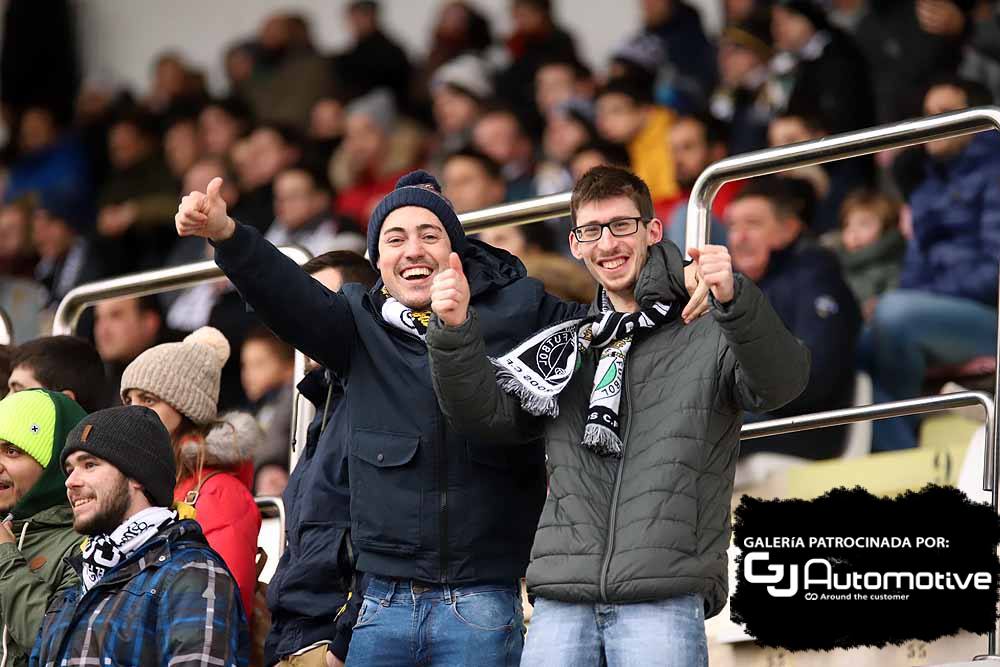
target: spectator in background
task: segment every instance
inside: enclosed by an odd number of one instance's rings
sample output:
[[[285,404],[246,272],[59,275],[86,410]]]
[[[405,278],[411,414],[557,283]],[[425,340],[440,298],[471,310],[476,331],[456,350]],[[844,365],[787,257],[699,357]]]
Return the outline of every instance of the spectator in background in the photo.
[[[0,206],[0,276],[31,278],[38,259],[33,247],[31,228],[33,213],[32,197],[26,196]]]
[[[120,118],[112,125],[108,137],[108,144],[112,173],[101,189],[97,222],[97,232],[101,240],[99,253],[108,263],[108,272],[116,274],[161,266],[174,240],[163,233],[169,231],[170,211],[177,196],[176,185],[160,154],[158,139],[153,118],[142,114],[131,114]]]
[[[574,100],[592,100],[595,90],[592,74],[586,66],[576,60],[555,58],[541,63],[535,74],[535,97],[538,114],[547,119],[552,112]]]
[[[147,350],[127,367],[121,379],[120,398],[125,405],[147,407],[157,414],[168,432],[176,471],[176,486],[171,485],[173,500],[195,506],[197,519],[211,548],[220,555],[234,577],[248,617],[252,614],[256,577],[256,546],[261,519],[251,494],[254,451],[261,446],[263,436],[253,417],[246,413],[229,413],[219,416],[217,406],[221,369],[229,355],[229,344],[218,330],[206,326],[189,335],[181,342],[161,344]]]
[[[189,168],[197,161],[201,154],[201,147],[199,141],[197,121],[191,116],[178,116],[168,123],[164,134],[163,145],[167,165],[176,181],[180,182]]]
[[[223,58],[223,66],[227,81],[229,95],[238,96],[252,77],[257,59],[257,44],[251,39],[235,42],[226,49]]]
[[[898,287],[902,262],[906,243],[899,229],[900,206],[898,202],[882,192],[871,190],[859,190],[852,193],[845,199],[840,211],[841,227],[833,247],[839,258],[844,271],[845,279],[852,290],[866,320],[870,320],[880,297],[885,293]]]
[[[997,320],[996,302],[1000,248],[1000,140],[991,132],[925,143],[928,158],[925,178],[909,197],[913,234],[907,243],[899,289],[885,294],[878,302],[862,347],[861,363],[873,378],[876,401],[907,399],[920,395],[926,369],[932,365],[961,364],[979,355],[995,355]],[[980,86],[951,78],[930,86],[923,103],[926,116],[966,108],[972,100],[984,95]],[[900,449],[916,446],[916,420],[898,419],[875,422],[872,448],[877,451]]]
[[[11,349],[9,364],[10,372],[7,386],[12,394],[29,389],[41,388],[63,393],[82,407],[85,412],[93,412],[106,407],[107,391],[104,365],[94,346],[84,339],[72,336],[47,336],[28,341]]]
[[[719,85],[711,97],[709,108],[712,116],[729,125],[729,154],[737,154],[760,149],[767,145],[767,128],[772,114],[773,106],[768,91],[769,63],[773,55],[769,12],[758,12],[739,22],[728,25],[720,35],[718,54]]]
[[[102,268],[91,244],[85,235],[91,229],[78,204],[61,196],[56,192],[41,192],[41,199],[36,206],[32,218],[31,227],[32,241],[39,260],[34,273],[34,278],[48,290],[50,306],[56,304],[73,288],[82,283],[99,278]]]
[[[871,73],[878,123],[895,122],[920,113],[920,95],[935,78],[956,72],[961,61],[970,22],[967,12],[973,5],[972,0],[881,0],[869,3],[868,11],[858,26],[855,36]],[[850,81],[846,74],[840,74],[846,81]]]
[[[664,58],[660,64],[661,69],[668,69],[673,89],[689,93],[693,101],[705,101],[714,89],[716,81],[716,64],[715,49],[705,34],[698,11],[682,0],[643,0],[641,4],[643,16],[643,34],[653,35],[662,41]]]
[[[13,521],[0,522],[0,584],[8,598],[0,614],[3,638],[0,660],[4,665],[24,667],[41,627],[45,611],[57,595],[80,585],[77,575],[67,561],[79,552],[81,537],[73,529],[73,512],[67,500],[60,460],[60,455],[68,434],[87,413],[64,394],[38,389],[9,395],[0,402],[0,459],[4,480],[0,493],[0,511],[5,517],[13,514]]]
[[[443,4],[440,9],[437,22],[434,27],[430,50],[414,79],[410,94],[415,112],[430,106],[431,83],[438,69],[447,63],[463,55],[468,54],[481,58],[485,56],[492,42],[489,20],[483,14],[462,0],[454,0]]]
[[[628,151],[619,144],[597,140],[586,144],[577,149],[570,160],[570,171],[574,182],[578,181],[585,173],[595,166],[603,165],[614,166],[630,169],[630,157]]]
[[[619,79],[610,81],[598,94],[596,124],[601,135],[605,140],[626,146],[630,157],[631,167],[635,174],[647,184],[651,192],[656,210],[660,212],[668,212],[680,197],[680,190],[676,178],[675,167],[669,141],[669,136],[675,117],[668,109],[654,105],[648,89],[630,80]]]
[[[535,168],[534,147],[520,120],[511,108],[499,104],[495,104],[484,110],[474,126],[472,135],[474,144],[479,151],[488,156],[499,165],[506,184],[507,201],[518,201],[535,196],[534,172]]]
[[[211,101],[204,107],[198,115],[198,130],[201,147],[208,155],[218,157],[226,157],[236,141],[248,132],[250,125],[251,113],[247,105],[237,98],[230,97]]]
[[[162,310],[154,296],[128,297],[100,302],[94,306],[95,318],[94,332],[95,346],[105,365],[105,373],[112,398],[107,402],[111,405],[117,405],[119,401],[117,388],[122,374],[127,365],[145,350],[161,342],[169,336],[163,322]]]
[[[245,394],[249,402],[251,414],[255,417],[265,436],[262,446],[253,452],[255,474],[254,495],[280,496],[286,486],[288,477],[289,440],[291,428],[292,394],[294,375],[294,349],[279,340],[266,328],[258,326],[250,330],[244,340],[241,352],[241,377]]]
[[[505,43],[510,63],[497,77],[497,97],[511,105],[520,118],[524,119],[532,136],[537,136],[541,128],[541,121],[536,112],[537,105],[534,96],[535,74],[542,64],[553,59],[579,60],[572,36],[554,22],[551,0],[513,0],[510,4],[514,30]]]
[[[16,159],[11,163],[4,194],[4,202],[11,202],[30,193],[54,196],[73,203],[76,215],[85,220],[93,216],[92,206],[93,200],[87,157],[81,144],[67,129],[61,125],[53,111],[42,106],[33,106],[26,109],[21,116],[16,135]]]
[[[58,460],[66,474],[66,494],[74,508],[74,529],[89,537],[87,548],[70,559],[83,584],[62,592],[47,614],[29,663],[32,667],[77,662],[88,657],[102,664],[165,664],[190,661],[192,654],[212,664],[246,666],[248,641],[246,618],[232,577],[208,543],[198,525],[171,510],[175,466],[171,458],[169,436],[154,412],[142,407],[130,406],[104,410],[84,418],[70,434]],[[123,628],[129,629],[130,641],[121,641]]]
[[[327,165],[344,138],[345,105],[339,97],[333,96],[326,96],[316,101],[310,113],[310,122],[306,137],[306,143],[303,161],[312,165]]]
[[[288,125],[303,133],[307,127],[312,106],[333,84],[332,74],[326,60],[316,52],[311,40],[307,21],[302,16],[286,13],[277,13],[266,18],[258,31],[253,73],[238,89],[239,95],[246,100],[258,121]]]
[[[560,104],[547,114],[542,143],[543,161],[539,164],[535,180],[538,195],[543,195],[566,191],[572,188],[573,179],[569,169],[569,163],[577,150],[596,139],[595,114],[592,103],[578,99],[571,99]]]
[[[280,172],[274,180],[274,208],[277,216],[266,234],[267,239],[277,246],[292,244],[300,245],[314,255],[333,250],[350,250],[364,252],[365,240],[360,234],[346,229],[331,216],[331,195],[329,186],[323,177],[304,166],[293,166]]]
[[[204,82],[199,73],[192,70],[181,55],[175,52],[166,52],[157,57],[153,66],[153,79],[151,83],[149,95],[143,100],[142,105],[146,110],[160,118],[168,118],[183,109],[199,107],[207,98],[207,93],[204,87]]]
[[[686,247],[686,225],[687,203],[695,183],[703,171],[713,163],[727,156],[727,127],[709,115],[686,115],[678,118],[671,132],[670,139],[671,149],[675,160],[677,177],[684,198],[675,207],[667,219],[664,235],[681,249]],[[724,217],[726,207],[744,185],[744,180],[725,182],[712,200],[712,223],[709,243],[725,246],[727,233],[721,221]]]
[[[10,361],[11,347],[8,345],[0,345],[0,380],[2,380],[2,384],[0,384],[0,399],[4,398],[8,393],[8,384],[10,373]]]
[[[338,193],[335,210],[364,230],[371,211],[383,195],[392,189],[396,180],[419,160],[422,137],[414,125],[398,120],[392,97],[386,90],[377,90],[355,100],[346,108],[345,139],[331,161],[331,179]]]
[[[854,353],[861,322],[858,306],[842,275],[835,255],[803,237],[807,222],[799,217],[796,196],[785,179],[762,177],[750,181],[735,197],[727,209],[726,216],[733,267],[758,285],[790,331],[808,347],[812,359],[808,385],[800,396],[779,410],[764,414],[748,414],[745,421],[809,413],[851,406],[854,390]],[[845,428],[840,427],[751,440],[741,443],[741,456],[759,452],[771,452],[809,459],[823,459],[838,456],[845,447]]]
[[[272,665],[282,658],[281,667],[294,667],[300,663],[309,664],[312,656],[321,661],[328,652],[342,663],[346,659],[348,647],[365,589],[363,578],[355,573],[351,536],[350,490],[348,480],[349,440],[337,436],[337,429],[329,426],[347,418],[346,412],[339,408],[344,389],[335,375],[323,367],[313,367],[298,385],[299,392],[317,408],[300,459],[291,474],[283,498],[286,516],[286,545],[268,587],[268,605],[273,623],[265,645],[265,665]],[[339,291],[344,284],[358,283],[366,290],[371,289],[378,277],[370,264],[360,255],[343,250],[317,256],[301,267],[330,291]]]
[[[431,82],[432,109],[435,125],[435,146],[430,161],[435,166],[448,154],[463,147],[472,141],[472,129],[481,112],[484,103],[493,91],[488,70],[483,60],[470,54],[465,54],[445,64],[438,69]]]
[[[772,69],[785,101],[780,107],[792,114],[818,115],[825,128],[834,134],[868,127],[876,122],[868,64],[849,35],[829,24],[824,9],[814,0],[778,0],[772,10],[771,27],[775,46],[779,53],[772,62]]]
[[[809,183],[813,188],[817,201],[816,214],[808,224],[813,233],[819,235],[838,228],[840,208],[846,196],[855,189],[872,186],[874,179],[874,163],[870,155],[856,158],[829,162],[780,173],[782,177],[801,179]],[[769,145],[773,147],[817,139],[828,135],[819,117],[787,113],[779,114],[771,121],[768,131]]]
[[[527,226],[505,227],[483,231],[477,236],[484,242],[507,251],[522,261],[529,276],[542,282],[547,292],[561,299],[587,304],[593,299],[595,285],[588,272],[579,263],[560,254],[554,237],[556,233],[565,231],[564,220],[533,223]],[[449,198],[458,213],[494,206],[505,201],[504,192],[505,184],[498,165],[487,156],[471,148],[453,154],[445,161],[442,175],[445,196]]]
[[[279,173],[300,161],[302,156],[302,136],[294,128],[284,125],[260,124],[244,140],[235,144],[232,151],[234,168],[240,180],[241,212],[250,224],[263,231],[269,228],[274,218],[273,183]],[[241,148],[242,158],[236,158]]]
[[[346,51],[333,57],[335,75],[350,96],[361,96],[383,87],[391,92],[395,106],[405,110],[409,108],[408,92],[411,79],[411,66],[404,50],[394,40],[387,36],[380,23],[379,4],[373,0],[354,0],[348,4],[346,19],[355,43]]]

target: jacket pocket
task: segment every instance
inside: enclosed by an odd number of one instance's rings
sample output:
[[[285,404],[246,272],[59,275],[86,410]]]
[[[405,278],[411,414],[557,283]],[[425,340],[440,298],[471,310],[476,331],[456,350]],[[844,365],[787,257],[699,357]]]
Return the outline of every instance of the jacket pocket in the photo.
[[[357,428],[353,435],[353,455],[356,460],[351,469],[351,485],[354,491],[351,505],[352,513],[352,537],[359,546],[372,551],[394,554],[413,554],[420,546],[420,530],[423,475],[419,474],[416,459],[420,442],[420,436]]]

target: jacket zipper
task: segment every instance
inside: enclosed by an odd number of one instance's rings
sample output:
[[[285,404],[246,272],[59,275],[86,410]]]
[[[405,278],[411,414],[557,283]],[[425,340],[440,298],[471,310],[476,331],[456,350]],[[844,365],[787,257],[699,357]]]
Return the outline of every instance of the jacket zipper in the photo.
[[[440,566],[439,580],[442,584],[448,581],[448,557],[447,512],[447,498],[448,476],[447,453],[446,433],[442,422],[441,425],[438,451],[439,455],[439,463],[438,467],[439,477],[439,495],[440,499],[439,512],[439,549]]]
[[[632,417],[631,412],[632,408],[629,396],[627,379],[628,375],[628,361],[634,349],[634,344],[626,357],[623,369],[622,385],[623,397],[628,410],[628,417],[621,440],[622,444],[622,454],[617,469],[609,521],[606,551],[600,576],[600,596],[602,602],[608,603],[607,588],[607,576],[614,549],[614,535],[617,510],[624,464],[628,451],[627,443]]]

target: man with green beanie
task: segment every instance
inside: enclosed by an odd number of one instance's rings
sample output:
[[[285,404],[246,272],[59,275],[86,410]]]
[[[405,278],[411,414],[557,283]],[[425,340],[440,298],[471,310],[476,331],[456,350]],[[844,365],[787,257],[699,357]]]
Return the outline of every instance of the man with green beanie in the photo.
[[[61,393],[42,389],[32,389],[9,395],[0,402],[0,516],[9,517],[0,524],[0,621],[3,625],[0,640],[0,666],[24,666],[40,628],[46,608],[56,594],[78,584],[78,577],[64,559],[75,552],[82,538],[73,529],[73,513],[68,503],[59,456],[69,433],[87,414],[75,401]]]

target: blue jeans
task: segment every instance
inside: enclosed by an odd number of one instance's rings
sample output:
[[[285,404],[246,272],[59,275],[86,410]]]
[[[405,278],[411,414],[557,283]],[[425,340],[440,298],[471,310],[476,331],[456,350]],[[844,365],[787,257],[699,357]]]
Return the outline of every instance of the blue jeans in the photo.
[[[997,313],[995,309],[974,301],[913,290],[899,289],[881,296],[869,325],[862,334],[858,351],[860,364],[872,377],[876,402],[899,400],[920,396],[927,366],[959,364],[981,355],[994,355],[996,345]],[[915,447],[917,419],[908,417],[874,422],[872,451],[887,451]]]
[[[523,647],[524,627],[520,588],[517,582],[466,586],[426,585],[406,580],[373,577],[368,585],[353,633],[346,665],[403,667],[407,665],[448,666],[476,665],[506,667],[518,665]]]
[[[622,604],[571,603],[542,598],[536,598],[521,667],[647,667],[693,667],[708,666],[708,656],[704,622],[704,606],[701,596],[693,594],[679,596],[653,602]]]

